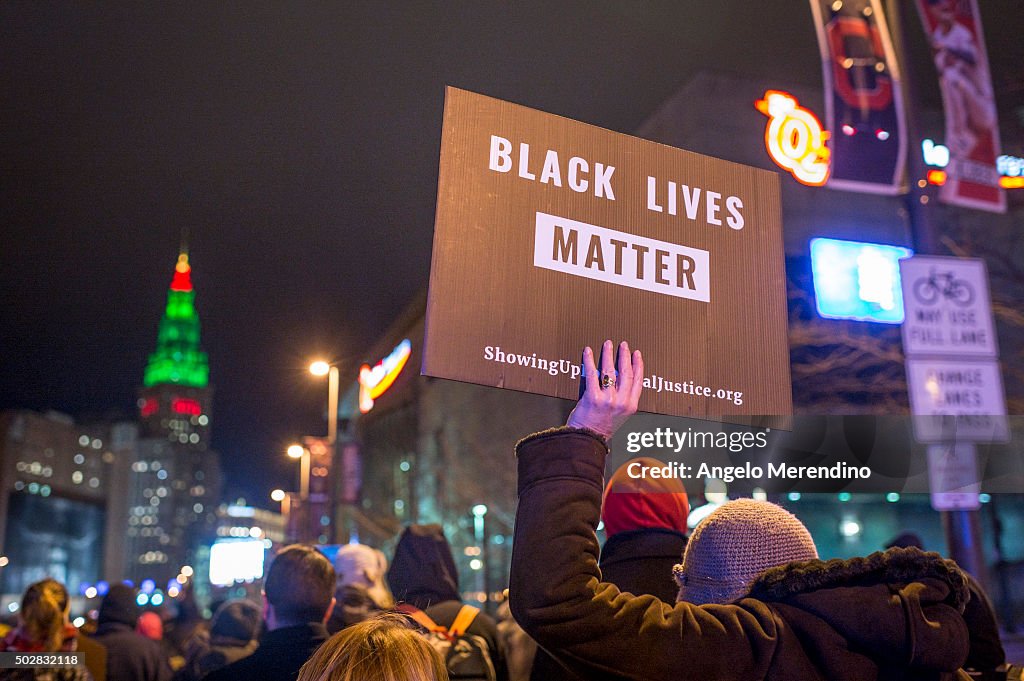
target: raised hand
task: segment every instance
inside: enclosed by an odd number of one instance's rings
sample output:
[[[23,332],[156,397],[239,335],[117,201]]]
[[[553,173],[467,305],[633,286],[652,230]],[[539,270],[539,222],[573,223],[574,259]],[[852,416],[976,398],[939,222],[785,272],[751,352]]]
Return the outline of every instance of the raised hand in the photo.
[[[582,378],[584,385],[583,395],[567,419],[567,426],[589,429],[607,439],[636,411],[643,386],[644,365],[640,350],[631,354],[627,341],[620,342],[618,349],[618,373],[613,362],[613,342],[607,339],[601,349],[601,371],[597,368],[593,351],[589,346],[584,349]]]

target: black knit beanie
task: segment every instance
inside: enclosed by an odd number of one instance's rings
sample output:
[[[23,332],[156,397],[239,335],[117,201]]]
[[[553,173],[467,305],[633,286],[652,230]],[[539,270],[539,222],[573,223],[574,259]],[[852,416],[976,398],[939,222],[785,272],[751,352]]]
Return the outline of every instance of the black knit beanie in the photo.
[[[212,619],[210,632],[211,636],[227,638],[247,642],[258,637],[262,623],[262,614],[260,608],[249,600],[239,599],[226,602],[220,606]]]
[[[115,584],[110,587],[100,606],[97,622],[101,625],[107,622],[116,622],[135,627],[139,616],[139,608],[136,602],[136,595],[134,589],[124,584]]]

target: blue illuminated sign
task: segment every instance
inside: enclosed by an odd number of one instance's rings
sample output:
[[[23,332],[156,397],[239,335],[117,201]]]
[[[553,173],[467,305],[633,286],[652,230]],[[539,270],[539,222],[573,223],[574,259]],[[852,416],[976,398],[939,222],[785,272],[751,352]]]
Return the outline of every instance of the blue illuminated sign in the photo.
[[[911,249],[887,245],[817,238],[810,241],[811,263],[817,310],[821,317],[898,324],[904,321],[904,312],[898,260],[912,256]]]

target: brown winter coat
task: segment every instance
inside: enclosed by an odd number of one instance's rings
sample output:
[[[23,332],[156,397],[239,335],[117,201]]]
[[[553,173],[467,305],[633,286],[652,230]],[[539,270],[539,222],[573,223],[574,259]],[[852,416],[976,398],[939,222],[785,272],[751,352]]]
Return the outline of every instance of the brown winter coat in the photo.
[[[606,447],[600,439],[585,431],[562,428],[530,436],[517,445],[520,495],[515,531],[510,592],[513,615],[536,641],[584,679],[632,679],[638,681],[710,681],[730,679],[784,681],[854,681],[939,679],[958,671],[968,652],[968,633],[961,614],[967,593],[964,575],[952,562],[912,549],[895,549],[862,559],[800,562],[767,571],[755,585],[750,596],[733,605],[668,604],[652,596],[635,596],[601,581],[595,528],[599,520]]]

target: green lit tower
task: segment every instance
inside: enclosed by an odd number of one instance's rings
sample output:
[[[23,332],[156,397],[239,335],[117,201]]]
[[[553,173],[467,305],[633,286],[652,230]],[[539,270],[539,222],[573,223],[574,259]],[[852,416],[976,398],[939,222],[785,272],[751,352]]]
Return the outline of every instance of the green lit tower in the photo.
[[[150,356],[143,381],[146,387],[162,384],[173,384],[204,389],[208,384],[209,371],[207,354],[200,349],[200,322],[194,306],[195,293],[191,281],[191,270],[187,253],[180,253],[170,287],[165,313],[160,325],[156,351]]]
[[[191,280],[191,269],[187,252],[182,252],[178,257],[169,291],[164,315],[159,326],[156,350],[149,357],[145,372],[139,405],[144,437],[165,437],[168,441],[205,449],[210,418],[210,397],[208,356],[200,347],[200,320],[195,308],[195,293]]]
[[[219,455],[209,447],[212,395],[208,359],[200,344],[200,321],[197,314],[188,253],[183,247],[175,265],[164,314],[159,325],[156,349],[149,357],[139,394],[140,435],[137,458],[131,466],[125,573],[138,584],[149,578],[162,588],[177,577],[186,566],[199,574],[204,550],[212,540],[212,528],[220,492]]]

